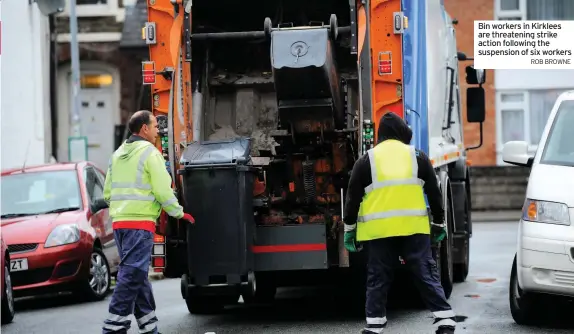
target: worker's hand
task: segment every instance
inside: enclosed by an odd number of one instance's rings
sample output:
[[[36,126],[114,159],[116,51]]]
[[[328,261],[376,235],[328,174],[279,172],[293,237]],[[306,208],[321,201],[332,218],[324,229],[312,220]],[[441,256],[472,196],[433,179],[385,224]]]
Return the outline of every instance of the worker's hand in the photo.
[[[446,226],[444,223],[440,224],[437,224],[431,223],[431,241],[433,244],[437,244],[441,242],[446,236]]]
[[[184,213],[183,217],[181,219],[188,221],[189,223],[194,224],[195,222],[194,217],[187,213]]]
[[[346,231],[344,234],[344,245],[346,249],[350,252],[357,252],[356,237],[356,230],[351,230],[353,231]]]

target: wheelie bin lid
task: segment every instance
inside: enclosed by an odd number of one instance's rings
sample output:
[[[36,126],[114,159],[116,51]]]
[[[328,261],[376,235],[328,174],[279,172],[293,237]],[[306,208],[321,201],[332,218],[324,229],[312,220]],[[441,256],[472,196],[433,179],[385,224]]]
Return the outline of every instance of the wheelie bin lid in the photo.
[[[180,160],[180,164],[185,168],[201,165],[228,164],[247,164],[250,160],[251,138],[243,137],[238,138],[196,142],[192,142],[185,148]]]

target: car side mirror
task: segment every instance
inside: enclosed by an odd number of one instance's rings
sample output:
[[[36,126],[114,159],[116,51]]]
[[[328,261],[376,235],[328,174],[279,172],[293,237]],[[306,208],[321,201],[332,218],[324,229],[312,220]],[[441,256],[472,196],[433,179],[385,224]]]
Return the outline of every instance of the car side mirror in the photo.
[[[504,162],[523,167],[531,167],[533,163],[534,158],[528,154],[528,143],[524,141],[510,141],[505,143],[503,147],[502,158]]]
[[[480,123],[484,122],[485,118],[485,93],[484,88],[480,87],[469,87],[466,91],[466,98],[467,120],[470,123]]]
[[[98,198],[100,199],[97,199],[92,203],[91,208],[92,213],[95,213],[103,209],[105,209],[109,207],[108,203],[102,198]]]

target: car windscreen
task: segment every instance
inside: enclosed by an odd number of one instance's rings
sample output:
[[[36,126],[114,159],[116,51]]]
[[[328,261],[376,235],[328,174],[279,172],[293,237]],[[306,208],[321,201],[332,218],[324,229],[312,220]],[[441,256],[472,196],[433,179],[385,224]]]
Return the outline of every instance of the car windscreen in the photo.
[[[1,183],[1,214],[2,218],[6,218],[38,214],[53,213],[77,210],[82,207],[81,198],[77,174],[73,169],[68,171],[27,172],[2,176]]]
[[[569,166],[574,167],[574,100],[564,100],[560,104],[551,128],[542,154],[540,163],[545,164],[552,165]]]

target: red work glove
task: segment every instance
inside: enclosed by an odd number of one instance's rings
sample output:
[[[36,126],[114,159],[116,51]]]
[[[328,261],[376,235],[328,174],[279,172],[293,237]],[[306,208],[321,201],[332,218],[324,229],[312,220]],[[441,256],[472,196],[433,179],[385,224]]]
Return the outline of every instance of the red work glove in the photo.
[[[182,219],[187,221],[192,224],[196,223],[195,222],[194,218],[190,214],[186,213],[185,212],[182,218]]]

